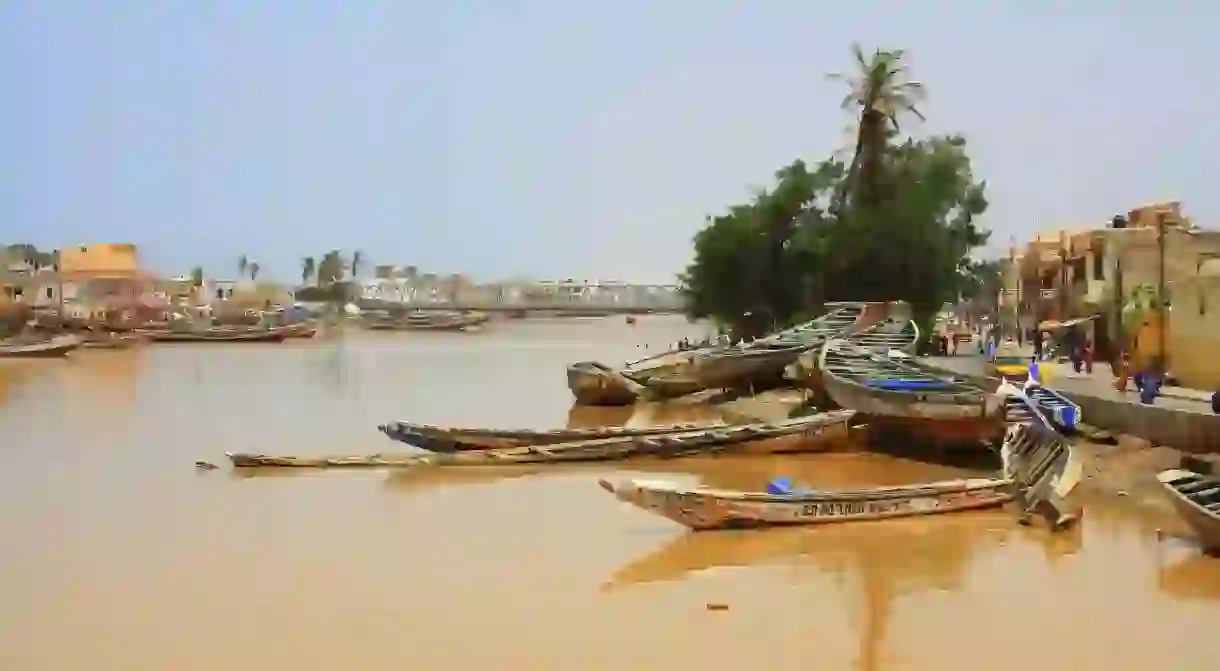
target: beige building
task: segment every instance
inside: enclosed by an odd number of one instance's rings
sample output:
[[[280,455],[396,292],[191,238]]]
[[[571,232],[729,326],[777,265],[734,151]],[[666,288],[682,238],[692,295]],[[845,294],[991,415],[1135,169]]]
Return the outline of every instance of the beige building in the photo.
[[[1100,358],[1109,358],[1121,344],[1131,350],[1135,366],[1144,366],[1163,353],[1169,367],[1182,385],[1209,390],[1220,388],[1220,312],[1220,231],[1199,229],[1183,214],[1177,201],[1137,207],[1126,214],[1126,227],[1107,226],[1085,231],[1044,234],[1010,254],[1010,265],[1005,274],[1005,296],[1023,328],[1094,316],[1089,328]],[[1145,310],[1139,324],[1124,324],[1122,308],[1134,291],[1141,288],[1154,295],[1163,282],[1166,304],[1163,348],[1161,342],[1160,309]]]

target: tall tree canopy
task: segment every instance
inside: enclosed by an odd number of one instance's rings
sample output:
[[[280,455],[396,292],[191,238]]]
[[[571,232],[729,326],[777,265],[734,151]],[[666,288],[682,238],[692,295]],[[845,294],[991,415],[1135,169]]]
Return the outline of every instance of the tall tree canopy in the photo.
[[[943,302],[981,291],[978,264],[970,258],[971,251],[986,243],[989,233],[978,225],[977,218],[987,210],[984,182],[975,180],[964,137],[953,135],[916,139],[901,136],[900,117],[908,113],[922,117],[915,104],[923,97],[923,86],[909,79],[902,51],[877,50],[870,58],[857,46],[852,49],[860,72],[846,78],[851,88],[844,105],[859,110],[856,151],[849,166],[829,157],[811,168],[800,159],[776,172],[774,187],[758,192],[748,203],[730,206],[724,215],[712,217],[694,239],[695,260],[681,277],[692,317],[711,317],[729,326],[740,335],[753,336],[808,316],[829,300],[908,301],[925,327]]]

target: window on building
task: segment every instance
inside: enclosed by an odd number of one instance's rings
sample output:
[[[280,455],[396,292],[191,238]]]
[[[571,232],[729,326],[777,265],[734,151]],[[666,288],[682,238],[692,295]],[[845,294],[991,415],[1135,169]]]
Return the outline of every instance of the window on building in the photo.
[[[45,288],[45,297],[48,299],[54,299],[54,288],[49,286]]]
[[[1093,257],[1093,280],[1105,280],[1105,250],[1100,241],[1094,243],[1095,245],[1091,252]]]

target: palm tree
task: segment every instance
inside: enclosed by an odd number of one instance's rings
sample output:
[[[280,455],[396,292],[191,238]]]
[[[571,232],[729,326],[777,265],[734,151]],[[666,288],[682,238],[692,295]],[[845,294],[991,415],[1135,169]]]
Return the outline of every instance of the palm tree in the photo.
[[[351,276],[353,279],[357,278],[363,259],[362,254],[359,250],[355,250],[352,255],[350,264]]]
[[[249,262],[248,258],[246,254],[241,254],[238,260],[239,277],[244,277],[246,273],[249,266]]]
[[[261,269],[260,263],[253,261],[249,262],[247,267],[249,274],[250,278],[252,282],[256,281],[258,275]]]
[[[853,75],[831,74],[830,78],[849,83],[850,91],[840,104],[844,109],[859,112],[855,149],[848,174],[835,198],[834,212],[839,214],[849,195],[856,207],[873,207],[881,200],[882,163],[889,135],[900,130],[899,116],[909,113],[924,119],[917,106],[924,98],[925,92],[922,83],[909,79],[909,69],[904,60],[904,51],[876,49],[871,56],[866,56],[859,44],[852,44],[852,50],[857,70]]]
[[[191,277],[192,285],[196,287],[202,287],[204,282],[204,269],[200,266],[194,266],[191,271]]]
[[[303,257],[302,264],[302,285],[308,285],[311,279],[315,277],[317,266],[314,256]]]

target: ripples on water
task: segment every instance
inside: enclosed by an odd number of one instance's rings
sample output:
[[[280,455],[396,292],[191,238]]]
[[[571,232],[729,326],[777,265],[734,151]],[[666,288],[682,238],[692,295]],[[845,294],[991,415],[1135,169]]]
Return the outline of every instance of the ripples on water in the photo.
[[[330,472],[260,475],[194,471],[194,459],[221,460],[223,451],[314,453],[383,451],[394,448],[373,427],[392,418],[446,424],[549,427],[642,421],[626,409],[571,409],[563,364],[588,357],[617,364],[699,331],[679,320],[656,317],[629,328],[619,319],[504,322],[481,334],[347,334],[340,340],[261,345],[159,345],[133,351],[87,351],[68,361],[0,362],[0,669],[11,670],[524,669],[811,669],[1220,669],[1220,560],[1201,558],[1183,541],[1157,541],[1153,529],[1175,523],[1107,502],[1091,505],[1079,530],[1054,537],[1013,523],[1002,511],[803,529],[695,534],[614,501],[593,484],[597,478],[641,475],[604,464],[402,473]],[[762,459],[696,459],[632,465],[644,474],[754,489],[781,473],[824,486],[895,483],[954,476],[962,471],[878,456],[819,455]],[[710,418],[695,408],[652,407],[648,416],[657,423]],[[725,612],[708,612],[707,603],[728,604]]]

